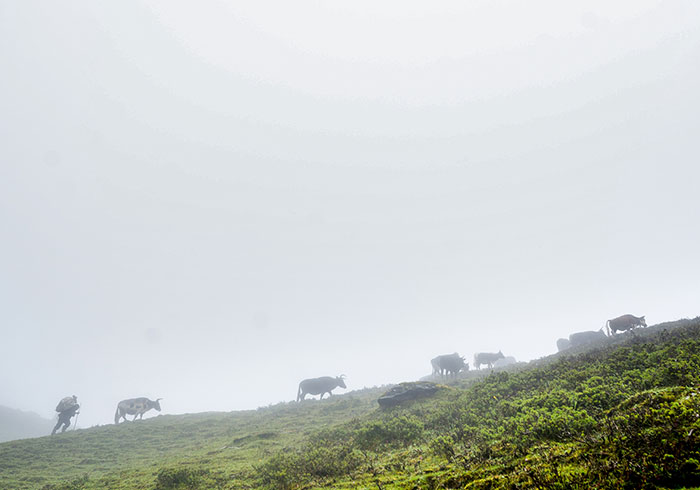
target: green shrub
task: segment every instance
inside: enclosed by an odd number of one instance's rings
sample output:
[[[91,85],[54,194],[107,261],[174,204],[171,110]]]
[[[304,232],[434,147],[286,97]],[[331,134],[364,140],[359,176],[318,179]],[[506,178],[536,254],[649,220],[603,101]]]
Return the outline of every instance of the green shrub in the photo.
[[[175,468],[161,468],[156,475],[156,490],[187,489],[197,489],[203,482],[203,476],[207,474],[206,470],[181,467]]]
[[[613,410],[603,424],[600,436],[586,456],[591,467],[602,480],[614,478],[623,488],[650,488],[658,484],[671,485],[700,485],[700,469],[697,464],[700,459],[700,392],[693,388],[675,387],[666,389],[648,391],[632,396]]]
[[[367,422],[358,429],[355,434],[355,441],[360,449],[375,449],[382,446],[395,445],[406,445],[417,440],[422,436],[424,429],[423,423],[415,417],[407,415],[397,415],[387,419],[375,420]]]
[[[356,451],[345,445],[340,446],[322,447],[306,447],[300,450],[292,451],[283,451],[278,453],[259,466],[255,467],[258,478],[262,485],[269,488],[284,489],[291,488],[295,485],[304,482],[341,476],[349,474],[360,466],[364,458]]]
[[[86,474],[80,477],[79,477],[67,482],[56,484],[49,484],[42,487],[42,490],[82,490],[89,481],[89,476]]]

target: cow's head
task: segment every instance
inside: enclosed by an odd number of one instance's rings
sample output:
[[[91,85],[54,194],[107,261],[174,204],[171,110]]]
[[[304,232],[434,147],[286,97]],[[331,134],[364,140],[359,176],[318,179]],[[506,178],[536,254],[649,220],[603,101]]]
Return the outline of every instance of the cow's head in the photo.
[[[345,388],[343,389],[347,388],[345,383],[344,380],[346,376],[345,375],[341,375],[337,377],[336,378],[338,387]]]
[[[505,357],[502,352],[502,351],[499,350],[499,352],[497,354],[498,357],[502,359]]]
[[[151,403],[153,409],[154,407],[157,411],[161,411],[160,400],[162,400],[162,398],[159,398]]]
[[[645,316],[641,316],[639,319],[639,324],[644,327],[647,327],[647,325],[645,320]]]

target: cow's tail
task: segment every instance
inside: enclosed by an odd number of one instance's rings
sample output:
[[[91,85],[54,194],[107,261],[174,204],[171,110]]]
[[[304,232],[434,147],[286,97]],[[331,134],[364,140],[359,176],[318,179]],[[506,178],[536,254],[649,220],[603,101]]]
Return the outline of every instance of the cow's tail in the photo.
[[[605,324],[601,329],[604,328],[607,330],[607,335],[610,336],[611,336],[611,332],[609,324],[610,322],[610,320],[607,320]]]
[[[118,405],[115,414],[114,423],[117,424],[119,423],[120,416],[120,412],[119,407]]]
[[[301,398],[302,392],[302,387],[301,382],[299,385],[297,397],[297,402],[299,402]]]

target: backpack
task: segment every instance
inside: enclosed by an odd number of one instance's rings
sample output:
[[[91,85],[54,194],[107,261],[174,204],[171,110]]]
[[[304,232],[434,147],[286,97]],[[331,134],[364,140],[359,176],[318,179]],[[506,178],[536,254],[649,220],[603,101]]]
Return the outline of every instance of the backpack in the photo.
[[[69,396],[62,399],[60,401],[56,407],[56,412],[63,412],[70,409],[78,404],[75,402],[74,398]]]

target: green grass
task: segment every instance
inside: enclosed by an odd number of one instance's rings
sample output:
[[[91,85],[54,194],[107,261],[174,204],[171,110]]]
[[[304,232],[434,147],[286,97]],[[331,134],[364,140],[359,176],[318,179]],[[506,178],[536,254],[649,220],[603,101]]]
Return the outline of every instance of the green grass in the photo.
[[[166,489],[307,488],[485,488],[696,488],[700,481],[700,318],[658,325],[585,348],[496,372],[469,373],[429,398],[386,411],[375,403],[383,389],[358,391],[319,402],[285,403],[252,411],[162,416],[142,421],[69,432],[61,435],[0,444],[0,489],[75,489],[120,488]]]
[[[285,446],[298,444],[318,427],[329,427],[348,419],[374,411],[372,401],[381,392],[368,390],[322,402],[286,403],[250,411],[185,415],[165,415],[140,421],[67,432],[56,436],[14,441],[0,444],[0,489],[33,489],[88,477],[86,482],[75,483],[76,488],[154,488],[157,474],[164,468],[206,468],[212,478],[235,478],[250,480],[253,466]],[[225,488],[240,488],[234,484]]]

